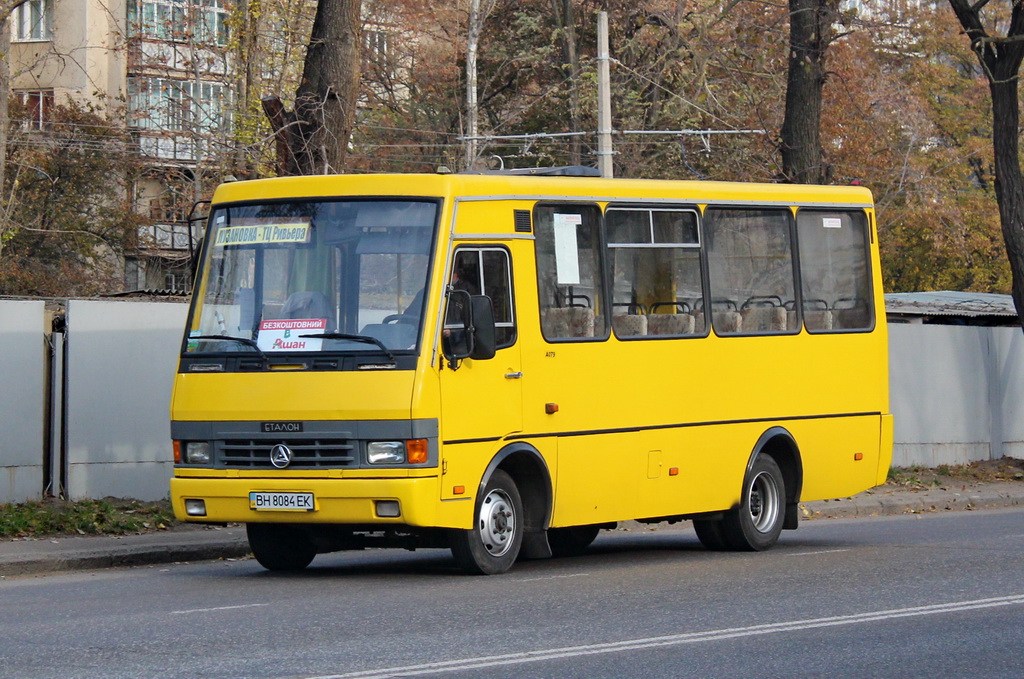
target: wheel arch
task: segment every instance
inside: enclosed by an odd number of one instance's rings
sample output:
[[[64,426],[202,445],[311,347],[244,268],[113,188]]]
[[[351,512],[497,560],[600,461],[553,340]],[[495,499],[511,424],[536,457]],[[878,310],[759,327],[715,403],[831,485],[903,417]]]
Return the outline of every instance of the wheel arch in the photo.
[[[797,529],[799,517],[798,505],[802,490],[803,472],[802,457],[794,436],[783,426],[774,426],[764,432],[757,441],[749,457],[746,468],[748,475],[757,456],[762,453],[772,457],[782,472],[786,495],[784,529]]]
[[[538,533],[546,530],[550,522],[553,500],[553,491],[551,477],[547,464],[540,452],[530,444],[517,442],[505,446],[495,454],[486,468],[480,481],[478,496],[481,496],[494,471],[500,469],[510,475],[517,487],[523,504],[524,514],[524,528],[527,533]]]

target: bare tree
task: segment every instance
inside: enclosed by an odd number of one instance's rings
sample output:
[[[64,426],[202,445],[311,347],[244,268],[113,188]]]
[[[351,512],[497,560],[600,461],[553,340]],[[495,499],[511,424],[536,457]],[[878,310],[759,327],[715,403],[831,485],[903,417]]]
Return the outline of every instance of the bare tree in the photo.
[[[991,99],[993,122],[993,145],[995,164],[995,189],[1004,241],[1012,275],[1012,294],[1019,318],[1024,327],[1024,177],[1021,170],[1019,148],[1019,121],[1018,75],[1024,55],[1024,6],[1018,1],[1012,2],[1008,23],[1005,14],[1007,2],[989,4],[989,0],[948,0],[966,34],[988,80]],[[1005,33],[999,34],[999,28],[1005,28]]]
[[[285,175],[335,173],[345,170],[349,142],[354,125],[360,80],[361,54],[361,2],[357,0],[319,0],[305,59],[302,79],[297,89],[294,110],[286,110],[278,95],[263,99],[263,106],[277,138],[279,173]]]

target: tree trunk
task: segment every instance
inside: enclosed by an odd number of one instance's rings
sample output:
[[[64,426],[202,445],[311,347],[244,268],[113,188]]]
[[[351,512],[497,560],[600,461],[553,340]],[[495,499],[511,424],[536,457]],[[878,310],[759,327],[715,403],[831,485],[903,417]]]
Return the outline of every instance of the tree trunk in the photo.
[[[264,98],[263,106],[277,138],[279,173],[284,174],[325,174],[342,172],[346,167],[348,147],[354,125],[359,91],[361,59],[361,0],[319,0],[305,60],[301,83],[297,90],[294,111],[286,111],[277,96]]]
[[[9,55],[10,51],[10,23],[9,14],[0,18],[0,251],[3,246],[3,235],[6,231],[9,217],[8,210],[10,204],[5,186],[8,133],[9,128],[8,117],[9,113],[10,79]]]
[[[781,151],[783,175],[786,182],[816,184],[824,183],[827,177],[820,140],[820,126],[823,88],[825,81],[824,55],[832,37],[832,24],[835,14],[832,10],[836,0],[789,0],[790,14],[790,49],[788,63],[786,104],[781,135]]]
[[[559,35],[562,51],[562,67],[568,69],[568,81],[570,125],[569,132],[579,132],[582,126],[581,117],[581,106],[579,92],[579,82],[580,68],[575,27],[575,13],[573,0],[552,0],[552,7],[559,31]],[[582,141],[580,137],[570,137],[570,165],[582,165]]]
[[[478,118],[479,114],[478,107],[477,58],[480,35],[482,31],[483,18],[480,7],[480,0],[471,0],[468,23],[466,65],[466,138],[464,164],[464,169],[469,171],[473,169],[478,152],[477,136],[479,131]]]
[[[995,188],[1005,246],[1012,273],[1012,296],[1021,322],[1024,327],[1024,176],[1021,171],[1018,140],[1019,126],[1018,81],[1015,75],[990,82],[993,117],[993,142],[995,165]]]
[[[981,15],[988,3],[982,2],[973,4],[968,0],[949,0],[951,7],[968,37],[989,82],[993,120],[993,146],[995,166],[995,188],[1004,243],[1012,274],[1012,295],[1020,323],[1024,328],[1024,178],[1021,173],[1019,150],[1019,125],[1018,76],[1024,53],[1024,7],[1017,1],[1013,5],[1009,22],[988,23],[1005,28],[1005,35],[989,36]]]

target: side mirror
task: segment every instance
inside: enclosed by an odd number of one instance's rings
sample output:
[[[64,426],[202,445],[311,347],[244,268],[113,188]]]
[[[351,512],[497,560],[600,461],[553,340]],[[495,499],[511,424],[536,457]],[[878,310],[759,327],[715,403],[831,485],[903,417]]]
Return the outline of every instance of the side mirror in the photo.
[[[483,360],[494,358],[496,351],[496,336],[493,303],[489,296],[479,295],[471,297],[472,321],[472,340],[469,358]]]
[[[449,367],[456,369],[459,360],[469,358],[480,360],[493,358],[496,351],[496,338],[493,305],[489,297],[481,295],[472,296],[467,291],[453,290],[449,292],[442,343],[444,355],[448,360]]]

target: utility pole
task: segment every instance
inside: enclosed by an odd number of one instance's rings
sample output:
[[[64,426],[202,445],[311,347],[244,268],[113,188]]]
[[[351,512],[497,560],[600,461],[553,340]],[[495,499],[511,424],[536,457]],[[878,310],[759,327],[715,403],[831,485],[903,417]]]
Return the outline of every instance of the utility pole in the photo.
[[[481,9],[481,0],[471,0],[469,18],[466,60],[466,140],[464,169],[468,171],[473,170],[478,152],[477,144],[479,125],[477,70],[477,63],[479,44],[484,17],[491,6],[489,2],[486,8]]]
[[[613,178],[612,122],[611,117],[610,75],[609,41],[608,18],[607,12],[602,11],[597,13],[598,23],[598,54],[597,58],[598,74],[598,168],[602,177]]]

